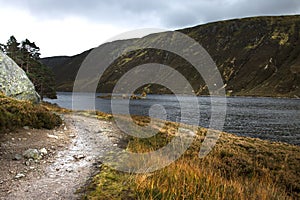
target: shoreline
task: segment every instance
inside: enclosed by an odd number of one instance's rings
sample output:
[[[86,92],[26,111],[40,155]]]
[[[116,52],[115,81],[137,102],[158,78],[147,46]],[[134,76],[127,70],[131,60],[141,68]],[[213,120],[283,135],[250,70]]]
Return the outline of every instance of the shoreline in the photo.
[[[240,133],[236,131],[235,132],[231,132],[223,128],[221,131],[227,132],[235,135],[243,137],[258,138],[265,140],[267,140],[273,142],[281,142],[293,145],[300,146],[300,143],[294,138],[298,138],[297,135],[295,135],[289,136],[292,138],[285,137],[286,134],[283,131],[282,134],[277,136],[276,134],[272,135],[271,133],[265,133],[266,135],[265,137],[264,134],[258,131],[256,133],[252,132],[247,133],[241,132]],[[146,116],[136,114],[132,114],[132,116],[133,116],[148,117]],[[100,112],[104,113],[106,112],[104,112],[99,110],[95,110],[92,112]],[[200,127],[209,128],[204,126],[198,125]],[[143,99],[142,101],[147,101],[147,99]],[[270,97],[266,97],[267,100]],[[105,113],[107,114],[111,115],[110,113]],[[174,121],[170,121],[170,118],[169,121],[172,122]],[[247,98],[252,98],[250,97],[249,97]],[[75,111],[73,112],[78,112],[76,111]],[[120,114],[118,115],[123,115],[121,114]],[[183,122],[181,123],[186,123],[184,122]],[[263,98],[265,98],[264,96]],[[136,101],[138,101],[137,99]],[[88,110],[87,112],[89,112]]]
[[[225,97],[228,98],[233,97],[250,98],[263,98],[288,99],[300,99],[300,96],[296,95],[288,96],[281,95],[277,95],[271,96],[272,95],[267,96],[257,95],[244,95],[246,94],[240,95],[227,95],[226,93]],[[224,96],[214,95],[194,95],[197,97],[222,97]],[[159,93],[159,94],[154,93],[150,93],[146,95],[155,95],[162,96],[167,95],[165,96],[170,96],[174,95],[175,96],[174,94],[163,94]],[[111,96],[113,94],[111,93],[101,93],[97,92],[94,94],[97,94],[98,96],[95,97],[98,97],[99,95],[100,94]],[[55,91],[58,93],[73,93],[73,91]],[[93,93],[94,92],[82,92],[82,94],[88,93],[89,94]],[[186,95],[182,94],[182,96],[188,96],[190,95]],[[140,95],[142,94],[138,94],[136,95]]]

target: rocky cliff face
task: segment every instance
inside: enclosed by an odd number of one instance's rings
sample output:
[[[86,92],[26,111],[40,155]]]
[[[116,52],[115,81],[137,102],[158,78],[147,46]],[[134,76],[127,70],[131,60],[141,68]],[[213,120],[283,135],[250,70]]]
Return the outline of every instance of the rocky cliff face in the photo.
[[[35,90],[33,83],[29,80],[25,72],[10,58],[6,55],[4,53],[0,52],[0,91],[4,93],[7,96],[15,98],[21,100],[28,100],[37,103],[41,100],[39,96]]]
[[[223,79],[225,89],[228,95],[259,96],[294,97],[300,97],[300,16],[281,16],[279,17],[258,17],[217,22],[198,26],[180,30],[179,31],[186,34],[201,44],[209,53],[217,65]],[[200,74],[197,73],[190,64],[183,59],[169,52],[158,51],[151,49],[144,49],[144,50],[132,52],[117,59],[108,69],[104,74],[99,83],[98,92],[111,92],[114,86],[120,77],[135,66],[151,62],[165,64],[177,70],[188,79],[196,93],[200,95],[208,94],[207,87]],[[79,55],[58,60],[51,65],[58,81],[57,84],[60,91],[71,91],[78,70],[80,65],[87,55],[88,51]],[[147,88],[150,93],[169,93],[168,89],[157,85],[148,85]],[[136,43],[155,39],[155,34],[141,39],[134,39]],[[123,45],[127,41],[116,41],[111,45]],[[46,61],[51,64],[51,57]]]

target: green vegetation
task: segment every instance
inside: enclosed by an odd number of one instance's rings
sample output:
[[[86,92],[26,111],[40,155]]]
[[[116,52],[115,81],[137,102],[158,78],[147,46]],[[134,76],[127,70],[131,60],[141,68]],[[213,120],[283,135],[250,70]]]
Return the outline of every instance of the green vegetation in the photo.
[[[52,112],[48,107],[40,104],[34,104],[28,101],[22,101],[7,97],[0,92],[0,133],[9,130],[13,130],[24,126],[28,126],[34,128],[42,128],[51,129],[55,127],[61,125],[62,121],[60,117]]]
[[[289,38],[289,34],[287,33],[278,32],[278,30],[274,31],[272,36],[271,38],[275,40],[279,40],[279,45],[284,45],[288,42]]]
[[[104,165],[101,166],[100,173],[94,177],[91,183],[85,190],[85,195],[82,199],[147,199],[151,200],[166,199],[208,199],[215,200],[224,199],[241,200],[256,199],[265,200],[296,199],[300,197],[300,168],[299,164],[300,156],[300,147],[286,144],[266,141],[252,138],[240,137],[225,133],[222,133],[218,143],[210,154],[204,158],[198,159],[198,153],[207,130],[203,128],[198,128],[196,139],[186,153],[178,160],[169,166],[150,174],[140,174],[140,175],[118,172]],[[166,142],[173,137],[173,133],[177,126],[175,123],[166,123],[165,127],[159,130],[158,136],[154,137],[147,141],[145,139],[131,138],[128,139],[127,150],[134,152],[143,152],[155,149]],[[148,123],[148,119],[134,117],[137,124],[141,125]]]
[[[0,49],[16,62],[25,72],[34,85],[36,90],[42,98],[45,97],[52,98],[56,98],[56,92],[54,75],[52,70],[45,65],[39,62],[40,56],[40,48],[36,46],[35,42],[31,42],[27,39],[19,43],[15,37],[11,36],[6,45],[1,44]]]
[[[92,183],[91,181],[90,185],[84,189],[89,191],[89,194],[86,196],[82,198],[85,199],[93,199],[102,200],[123,199],[130,200],[130,199],[134,200],[136,199],[136,195],[134,191],[132,189],[132,184],[134,181],[133,177],[135,177],[124,173],[116,171],[104,165],[100,167],[101,173],[100,173],[94,177]]]

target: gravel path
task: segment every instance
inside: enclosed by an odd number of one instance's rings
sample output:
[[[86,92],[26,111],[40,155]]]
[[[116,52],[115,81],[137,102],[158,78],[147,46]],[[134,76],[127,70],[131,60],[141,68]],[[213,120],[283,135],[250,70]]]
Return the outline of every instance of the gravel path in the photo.
[[[98,167],[100,163],[99,159],[105,150],[108,150],[113,143],[117,143],[119,140],[111,122],[98,120],[94,118],[75,115],[64,115],[66,126],[68,127],[64,129],[70,139],[69,143],[62,146],[61,150],[57,151],[53,157],[48,159],[42,168],[40,173],[29,173],[28,177],[18,180],[14,180],[9,189],[5,195],[0,193],[0,199],[22,200],[33,199],[50,199],[56,200],[61,199],[79,199],[81,194],[76,194],[77,190],[84,186],[90,177],[97,172]]]

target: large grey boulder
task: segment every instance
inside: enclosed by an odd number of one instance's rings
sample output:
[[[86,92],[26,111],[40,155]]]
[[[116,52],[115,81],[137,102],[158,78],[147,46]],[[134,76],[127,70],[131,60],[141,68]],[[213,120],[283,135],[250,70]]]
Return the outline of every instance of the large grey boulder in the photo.
[[[24,71],[10,58],[2,52],[0,50],[0,91],[1,91],[7,96],[21,100],[28,100],[33,102],[36,103],[40,102],[40,97],[36,91],[35,92],[35,88],[33,84],[29,79]]]

